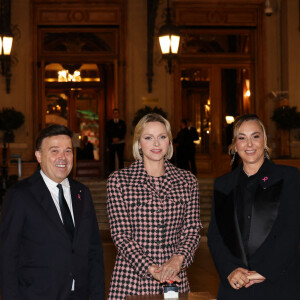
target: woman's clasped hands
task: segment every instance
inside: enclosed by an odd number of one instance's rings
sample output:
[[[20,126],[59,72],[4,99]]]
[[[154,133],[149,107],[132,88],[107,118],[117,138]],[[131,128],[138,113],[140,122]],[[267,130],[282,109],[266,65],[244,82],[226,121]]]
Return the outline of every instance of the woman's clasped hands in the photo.
[[[249,271],[246,269],[242,268],[238,268],[231,272],[227,278],[229,283],[232,287],[233,288],[237,290],[243,287],[247,288],[254,284],[260,283],[264,281],[266,278],[255,271]]]
[[[181,269],[181,266],[183,262],[184,258],[182,255],[173,255],[167,262],[160,266],[156,265],[153,265],[149,266],[148,270],[151,275],[158,281],[161,283],[168,282],[166,283],[173,282],[181,282],[181,280],[178,275]]]

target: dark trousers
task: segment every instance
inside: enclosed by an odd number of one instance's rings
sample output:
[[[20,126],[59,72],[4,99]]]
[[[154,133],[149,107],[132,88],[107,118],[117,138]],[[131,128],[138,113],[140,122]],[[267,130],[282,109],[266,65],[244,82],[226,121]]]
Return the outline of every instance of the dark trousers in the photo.
[[[195,147],[193,147],[190,149],[189,150],[188,160],[190,164],[191,171],[195,176],[197,173],[195,161]]]
[[[180,146],[178,146],[177,149],[177,166],[182,169],[189,170],[188,153],[185,148],[186,147]]]
[[[123,157],[125,145],[125,143],[121,143],[119,144],[114,144],[110,145],[109,150],[109,166],[110,172],[114,172],[112,171],[116,170],[115,163],[115,154],[117,154],[119,165],[118,164],[118,169],[120,169],[124,168],[124,161]]]
[[[195,175],[197,174],[196,166],[195,161],[195,148],[191,148],[180,146],[178,146],[177,149],[177,166],[182,169],[189,170]]]

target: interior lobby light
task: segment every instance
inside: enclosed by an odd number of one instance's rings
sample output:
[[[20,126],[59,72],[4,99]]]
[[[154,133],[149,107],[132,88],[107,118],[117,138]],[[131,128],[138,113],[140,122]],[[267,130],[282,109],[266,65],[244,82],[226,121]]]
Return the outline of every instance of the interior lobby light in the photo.
[[[58,82],[80,82],[81,80],[80,71],[77,70],[72,74],[69,73],[69,70],[60,70],[62,71],[58,71]]]
[[[229,125],[230,124],[234,122],[234,116],[225,116],[226,123]]]
[[[165,23],[159,30],[158,34],[160,46],[162,54],[162,57],[167,60],[168,64],[168,72],[171,73],[172,71],[172,59],[176,57],[178,53],[180,40],[180,35],[178,27],[177,27],[172,23],[170,13],[169,0],[167,0],[166,18],[166,22]]]
[[[251,96],[250,87],[250,81],[251,80],[247,79],[245,81],[246,88],[245,97],[250,97]]]
[[[2,0],[0,9],[1,13],[0,18],[0,47],[1,69],[1,73],[6,79],[6,92],[10,94],[10,88],[11,68],[11,55],[13,40],[13,36],[11,32],[10,16],[11,12],[11,1],[7,1],[5,4]]]

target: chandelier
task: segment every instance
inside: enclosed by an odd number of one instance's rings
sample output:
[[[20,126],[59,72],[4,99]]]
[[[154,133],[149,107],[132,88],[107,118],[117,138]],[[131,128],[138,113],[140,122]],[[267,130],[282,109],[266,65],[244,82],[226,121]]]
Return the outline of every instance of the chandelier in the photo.
[[[77,70],[76,69],[72,75],[69,71],[70,70],[64,70],[66,69],[58,71],[58,82],[80,82],[81,80],[81,75],[80,71]]]

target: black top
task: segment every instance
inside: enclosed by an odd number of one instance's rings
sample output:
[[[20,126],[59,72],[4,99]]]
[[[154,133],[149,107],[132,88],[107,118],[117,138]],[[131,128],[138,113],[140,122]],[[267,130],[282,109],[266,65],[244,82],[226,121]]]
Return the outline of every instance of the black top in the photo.
[[[300,252],[299,248],[300,228],[300,203],[299,199],[300,191],[300,174],[299,169],[289,166],[277,165],[267,159],[261,168],[260,175],[255,176],[257,186],[255,194],[251,199],[253,200],[252,207],[250,235],[248,241],[248,249],[249,257],[247,258],[237,216],[237,203],[241,204],[243,200],[239,193],[238,188],[243,165],[239,165],[235,170],[216,179],[214,187],[214,202],[212,216],[207,236],[207,242],[216,265],[220,278],[220,284],[218,299],[231,300],[268,300],[299,299],[300,291]],[[236,290],[231,287],[227,278],[230,273],[238,267],[256,271],[267,279],[263,283],[255,284],[248,288],[243,288]],[[246,185],[242,185],[247,193]]]
[[[265,161],[257,173],[251,176],[246,175],[242,167],[241,169],[238,181],[237,201],[236,205],[238,222],[239,224],[241,235],[244,247],[247,257],[249,257],[248,244],[250,233],[251,224],[252,216],[252,209],[255,197],[256,192],[259,185],[258,178],[261,178],[260,174],[263,172],[265,163]]]

